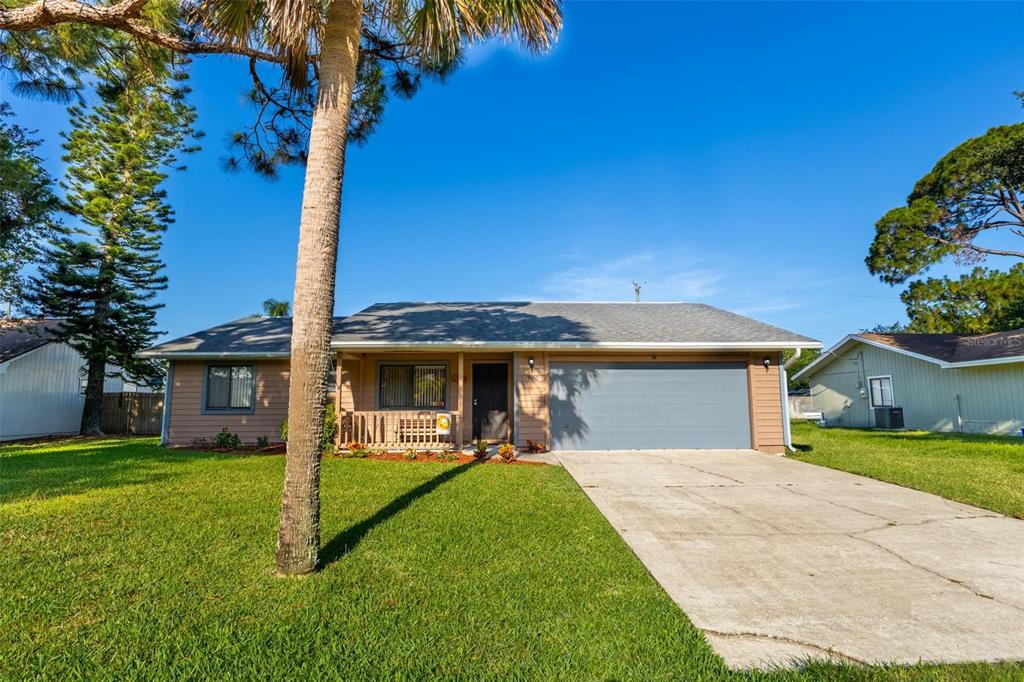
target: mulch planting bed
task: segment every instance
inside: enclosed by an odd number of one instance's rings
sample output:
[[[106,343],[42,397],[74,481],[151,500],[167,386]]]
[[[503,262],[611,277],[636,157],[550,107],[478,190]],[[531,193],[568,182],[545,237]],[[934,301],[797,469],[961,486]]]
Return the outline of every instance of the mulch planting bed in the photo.
[[[464,464],[476,462],[498,464],[508,464],[495,455],[480,460],[469,454],[446,451],[417,451],[416,459],[408,458],[404,452],[392,451],[374,451],[363,456],[353,455],[349,450],[334,452],[323,456],[350,459],[363,459],[398,462],[423,462]],[[198,444],[186,446],[172,446],[176,449],[243,456],[286,455],[286,444],[277,444],[264,448],[245,447],[234,449],[220,448]],[[533,466],[545,466],[544,462],[517,460],[509,464]]]
[[[465,464],[474,462],[500,464],[507,464],[495,455],[478,461],[474,456],[463,453],[455,453],[448,451],[418,451],[415,459],[407,457],[404,452],[379,451],[369,454],[364,457],[356,457],[344,451],[335,456],[344,458],[402,462],[436,462],[456,464]],[[509,464],[520,465],[544,465],[544,462],[522,461],[517,459]]]

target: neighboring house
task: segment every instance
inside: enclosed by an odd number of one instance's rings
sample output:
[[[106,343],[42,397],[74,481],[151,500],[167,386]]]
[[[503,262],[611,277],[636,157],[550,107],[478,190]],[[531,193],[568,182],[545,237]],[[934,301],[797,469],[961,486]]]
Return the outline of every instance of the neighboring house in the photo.
[[[0,320],[0,441],[79,433],[84,401],[84,358],[68,345],[54,340],[53,333],[60,321],[54,319]],[[104,392],[134,391],[139,392],[153,392],[153,388],[135,385],[117,378],[106,378]],[[117,369],[110,365],[108,372]]]
[[[1024,329],[976,335],[932,334],[851,334],[795,375],[793,380],[807,380],[810,384],[814,408],[823,412],[825,422],[831,425],[854,427],[876,427],[877,411],[897,407],[902,408],[905,428],[938,431],[1019,435],[1024,423]]]
[[[329,386],[340,417],[341,441],[355,440],[379,447],[428,447],[443,444],[463,445],[472,439],[538,441],[557,449],[753,448],[775,453],[784,451],[788,434],[780,356],[782,349],[820,347],[818,341],[706,305],[666,303],[503,303],[395,303],[374,305],[350,317],[336,319],[332,343],[337,371]],[[261,436],[275,442],[287,412],[290,318],[245,318],[155,346],[142,355],[170,360],[163,440],[175,446],[211,438],[225,428],[251,443]],[[450,416],[450,433],[437,426],[437,414]]]

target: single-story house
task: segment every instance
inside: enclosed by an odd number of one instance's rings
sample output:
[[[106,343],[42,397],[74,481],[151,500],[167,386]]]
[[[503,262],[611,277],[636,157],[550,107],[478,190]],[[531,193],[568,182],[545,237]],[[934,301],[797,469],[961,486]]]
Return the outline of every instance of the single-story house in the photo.
[[[749,448],[778,453],[786,448],[785,379],[779,363],[784,349],[821,347],[813,339],[707,305],[676,303],[601,303],[503,302],[495,303],[379,303],[349,317],[336,319],[332,341],[335,367],[327,390],[339,414],[340,442],[356,441],[388,448],[466,444],[471,440],[539,442],[555,449]],[[143,353],[170,361],[163,440],[172,445],[187,445],[197,439],[210,439],[225,427],[250,443],[261,436],[275,442],[287,412],[290,318],[245,318],[164,343]]]
[[[0,320],[0,441],[79,433],[82,417],[85,384],[85,359],[69,345],[55,340],[54,333],[60,321],[55,319]],[[106,377],[103,392],[154,392],[154,388],[129,382],[117,377]],[[111,365],[107,370],[113,372],[117,368]]]
[[[826,424],[851,427],[900,427],[890,416],[893,408],[901,408],[903,427],[910,429],[956,432],[1018,435],[1024,423],[1024,329],[973,335],[943,334],[888,334],[862,333],[849,335],[795,375],[793,379],[809,381],[814,408],[821,411]]]

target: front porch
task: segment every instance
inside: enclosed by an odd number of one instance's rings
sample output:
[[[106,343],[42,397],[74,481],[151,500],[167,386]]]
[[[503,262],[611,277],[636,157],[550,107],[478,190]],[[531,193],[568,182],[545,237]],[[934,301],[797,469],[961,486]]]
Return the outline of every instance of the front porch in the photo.
[[[341,414],[339,420],[339,447],[352,442],[363,443],[368,447],[392,450],[423,449],[461,450],[464,444],[460,438],[461,419],[458,412],[383,410],[354,411]],[[442,433],[438,427],[438,416],[448,416],[449,434]]]
[[[494,443],[512,441],[516,434],[517,354],[489,352],[428,353],[420,352],[353,352],[342,350],[336,356],[338,396],[338,439],[340,447],[350,442],[364,443],[367,447],[393,450],[416,449],[462,449],[478,438]],[[439,428],[438,417],[448,417],[449,429]]]

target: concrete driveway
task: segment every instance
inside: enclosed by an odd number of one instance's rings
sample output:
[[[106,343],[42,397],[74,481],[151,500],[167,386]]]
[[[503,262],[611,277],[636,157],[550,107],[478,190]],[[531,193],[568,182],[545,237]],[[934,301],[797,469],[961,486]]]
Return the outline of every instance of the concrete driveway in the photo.
[[[703,629],[714,649],[733,667],[787,665],[800,658],[823,657],[856,662],[981,661],[1024,659],[1024,522],[898,486],[784,458],[750,451],[650,451],[646,452],[559,452],[554,454],[695,625]]]

